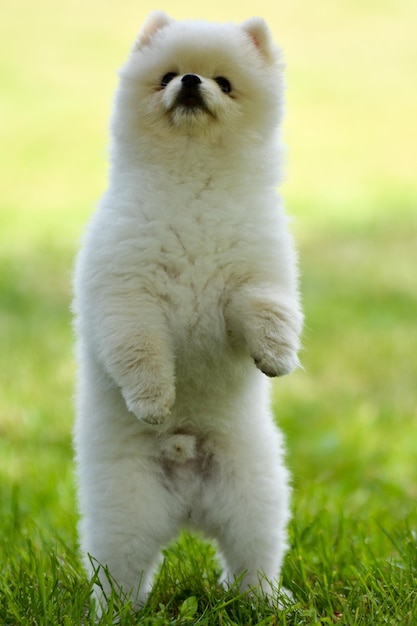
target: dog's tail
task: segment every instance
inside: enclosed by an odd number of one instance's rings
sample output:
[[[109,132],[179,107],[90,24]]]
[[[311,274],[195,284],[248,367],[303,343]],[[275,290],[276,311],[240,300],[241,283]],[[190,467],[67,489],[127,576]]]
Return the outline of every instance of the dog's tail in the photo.
[[[174,434],[166,436],[160,443],[160,449],[163,457],[168,460],[179,464],[183,464],[196,458],[197,452],[197,441],[194,435],[185,434],[179,433],[181,434]]]

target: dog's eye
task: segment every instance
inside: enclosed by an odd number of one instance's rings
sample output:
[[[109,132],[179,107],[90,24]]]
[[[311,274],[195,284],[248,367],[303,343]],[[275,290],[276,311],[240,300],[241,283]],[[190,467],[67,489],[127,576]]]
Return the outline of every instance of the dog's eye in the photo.
[[[219,76],[214,79],[217,84],[218,84],[220,88],[223,93],[228,94],[230,93],[232,89],[231,84],[229,80],[221,76]]]
[[[177,75],[177,73],[173,72],[169,72],[164,75],[161,81],[160,86],[163,88],[167,86],[170,81],[174,79]]]

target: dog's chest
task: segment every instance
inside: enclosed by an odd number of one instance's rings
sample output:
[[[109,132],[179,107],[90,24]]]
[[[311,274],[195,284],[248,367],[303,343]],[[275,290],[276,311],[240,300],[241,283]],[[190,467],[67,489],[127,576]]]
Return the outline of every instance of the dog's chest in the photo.
[[[181,223],[163,225],[158,235],[154,233],[158,240],[155,253],[148,266],[151,289],[163,308],[172,332],[179,342],[209,342],[225,340],[224,306],[234,282],[238,280],[239,264],[235,249],[237,245],[236,229],[231,228],[226,225],[217,227],[208,220],[204,224],[185,220]]]
[[[230,286],[230,260],[226,261],[227,252],[216,249],[215,242],[201,242],[199,251],[195,245],[176,251],[179,253],[163,253],[156,269],[159,278],[155,283],[159,291],[158,295],[166,311],[171,327],[178,332],[184,332],[190,337],[208,333],[213,335],[222,331],[223,321],[222,311],[226,294]]]

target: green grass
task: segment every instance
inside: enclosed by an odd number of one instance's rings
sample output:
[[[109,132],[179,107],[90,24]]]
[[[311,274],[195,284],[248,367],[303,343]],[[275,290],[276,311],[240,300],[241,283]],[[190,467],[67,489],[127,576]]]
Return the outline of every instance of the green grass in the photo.
[[[218,568],[211,546],[184,535],[168,551],[148,606],[139,615],[130,617],[128,604],[113,602],[101,623],[143,624],[260,625],[415,625],[417,621],[417,422],[416,417],[417,345],[416,322],[417,213],[415,116],[417,97],[413,77],[417,48],[415,33],[417,6],[412,0],[336,3],[325,0],[318,6],[299,0],[281,7],[263,0],[255,9],[267,17],[285,48],[288,67],[288,112],[285,130],[289,151],[288,182],[283,186],[300,249],[306,321],[302,370],[275,383],[275,413],[288,439],[288,461],[294,477],[294,518],[290,528],[291,546],[283,572],[283,583],[292,590],[297,602],[280,613],[260,600],[241,598],[216,586]],[[96,0],[35,3],[5,0],[0,25],[3,55],[0,59],[1,102],[0,135],[1,194],[0,203],[0,614],[1,626],[94,624],[88,601],[92,584],[85,578],[78,558],[71,436],[74,369],[70,312],[72,263],[83,226],[105,184],[106,126],[115,74],[150,3],[100,3]],[[242,3],[214,3],[202,16],[221,19],[242,19],[251,13]],[[168,0],[162,6],[178,17],[197,14],[185,1],[170,6]]]

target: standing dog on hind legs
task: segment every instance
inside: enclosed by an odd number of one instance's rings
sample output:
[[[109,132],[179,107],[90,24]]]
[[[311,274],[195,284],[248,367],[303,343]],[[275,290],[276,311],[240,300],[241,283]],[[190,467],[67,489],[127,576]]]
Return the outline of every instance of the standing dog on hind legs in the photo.
[[[225,563],[224,582],[231,584],[238,578],[242,590],[259,585],[264,594],[273,595],[287,546],[286,528],[289,518],[289,476],[283,461],[282,437],[272,418],[267,377],[286,375],[296,367],[302,321],[297,284],[296,256],[276,187],[282,158],[279,136],[283,94],[281,57],[262,18],[252,18],[240,25],[173,20],[159,11],[148,17],[120,74],[111,126],[111,161],[108,189],[88,227],[76,266],[74,306],[78,364],[77,413],[75,438],[82,552],[91,571],[88,554],[104,566],[138,607],[146,601],[162,548],[184,527],[198,528],[216,540]],[[96,593],[102,606],[110,586],[104,573]]]

